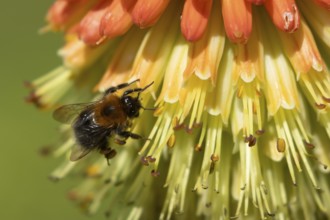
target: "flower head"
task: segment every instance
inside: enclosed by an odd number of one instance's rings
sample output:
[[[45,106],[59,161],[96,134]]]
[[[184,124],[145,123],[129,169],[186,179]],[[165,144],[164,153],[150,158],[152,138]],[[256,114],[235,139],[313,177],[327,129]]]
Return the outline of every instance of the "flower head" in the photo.
[[[109,135],[109,145],[118,152],[109,165],[101,155],[93,152],[76,163],[65,160],[50,176],[57,180],[79,173],[84,174],[82,183],[70,191],[69,196],[88,212],[93,214],[102,205],[111,219],[170,219],[178,213],[188,218],[226,219],[232,217],[291,219],[330,218],[330,193],[329,176],[327,167],[330,163],[330,149],[328,145],[330,137],[330,80],[328,68],[330,25],[329,0],[308,0],[304,1],[284,0],[239,0],[235,1],[189,0],[180,2],[165,0],[89,0],[56,0],[46,16],[49,23],[46,29],[65,31],[66,45],[58,52],[63,58],[64,65],[31,83],[33,91],[28,99],[41,108],[53,108],[65,103],[78,103],[90,101],[110,87],[139,80],[136,86],[142,88],[154,82],[141,96],[142,106],[155,106],[155,111],[141,111],[139,117],[133,120],[128,131],[145,137],[139,140],[128,138],[122,147],[115,143],[113,135]],[[68,139],[52,153],[56,157],[69,154],[77,141],[69,126],[63,126],[63,132]]]

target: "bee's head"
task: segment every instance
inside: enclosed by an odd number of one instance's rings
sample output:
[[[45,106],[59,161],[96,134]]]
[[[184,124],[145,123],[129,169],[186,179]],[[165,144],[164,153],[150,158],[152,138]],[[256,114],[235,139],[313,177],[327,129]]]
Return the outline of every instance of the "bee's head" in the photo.
[[[129,96],[122,96],[121,100],[123,105],[123,109],[129,118],[139,117],[139,111],[141,108],[142,107],[140,102],[139,97],[133,98],[135,97]]]

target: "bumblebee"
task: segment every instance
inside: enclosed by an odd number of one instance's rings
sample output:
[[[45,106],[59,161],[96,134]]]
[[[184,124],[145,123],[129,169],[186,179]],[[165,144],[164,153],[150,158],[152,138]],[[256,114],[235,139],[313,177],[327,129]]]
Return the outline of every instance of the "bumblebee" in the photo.
[[[128,130],[131,124],[132,119],[137,118],[139,115],[140,108],[150,110],[143,107],[140,101],[140,93],[144,91],[153,84],[153,82],[143,88],[134,88],[125,90],[121,96],[117,96],[116,92],[129,86],[139,80],[132,81],[134,82],[120,84],[114,87],[108,88],[104,93],[102,98],[95,102],[87,103],[71,104],[60,107],[54,111],[53,116],[56,120],[62,123],[71,123],[76,142],[75,146],[72,150],[70,158],[71,161],[76,161],[82,158],[93,150],[98,150],[108,161],[116,155],[116,151],[109,146],[109,138],[114,137],[116,143],[123,145],[127,138],[139,139],[143,138],[140,135],[133,133]]]

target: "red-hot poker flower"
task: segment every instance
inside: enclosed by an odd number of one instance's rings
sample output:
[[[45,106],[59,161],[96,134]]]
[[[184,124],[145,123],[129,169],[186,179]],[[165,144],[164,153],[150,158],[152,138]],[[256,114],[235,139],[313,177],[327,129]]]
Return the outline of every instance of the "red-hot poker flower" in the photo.
[[[77,141],[70,127],[63,127],[62,131],[67,139],[64,144],[51,153],[56,157],[63,156],[64,163],[51,174],[52,179],[60,180],[73,172],[75,177],[82,177],[81,183],[70,192],[70,198],[75,199],[87,213],[95,213],[103,202],[108,204],[109,219],[175,219],[174,212],[180,213],[184,219],[264,219],[268,218],[291,219],[330,219],[330,187],[329,183],[330,149],[330,76],[328,71],[330,50],[330,21],[329,0],[185,0],[57,0],[49,11],[47,18],[50,23],[47,29],[65,30],[66,44],[59,52],[64,65],[29,84],[32,92],[28,100],[40,108],[52,108],[65,103],[93,102],[89,107],[91,111],[102,102],[94,102],[109,87],[120,85],[114,95],[122,96],[125,89],[129,96],[140,98],[141,110],[134,120],[128,120],[125,132],[112,134],[106,130],[102,137],[118,154],[110,160],[110,167],[102,155],[93,151],[85,157],[73,163],[66,158]],[[86,118],[88,131],[99,133],[98,128],[107,129],[98,123],[94,114]],[[97,117],[101,117],[120,111],[120,104],[110,109],[105,104],[106,110]],[[71,111],[67,118],[82,112]],[[138,89],[153,84],[144,91]],[[91,134],[89,138],[94,141],[95,135]],[[102,200],[108,194],[107,201]]]

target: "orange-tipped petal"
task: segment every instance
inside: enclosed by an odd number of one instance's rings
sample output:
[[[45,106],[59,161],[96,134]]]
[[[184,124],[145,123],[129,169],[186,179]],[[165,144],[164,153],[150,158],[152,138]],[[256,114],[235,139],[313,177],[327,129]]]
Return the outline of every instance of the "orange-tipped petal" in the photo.
[[[101,24],[100,29],[101,35],[104,35],[110,38],[111,38],[122,35],[122,34],[126,33],[129,28],[130,28],[132,24],[132,20],[130,15],[126,10],[123,5],[122,0],[114,0],[110,6],[109,6],[102,19],[101,20]]]
[[[298,9],[296,4],[294,0],[280,0],[282,1],[274,0],[266,0],[264,4],[267,11],[272,20],[276,27],[283,31],[288,32],[292,32],[296,31],[299,27],[300,21],[300,17]]]
[[[145,34],[145,32],[134,27],[123,39],[117,47],[116,52],[112,58],[110,63],[106,71],[101,80],[95,88],[95,90],[104,91],[111,86],[115,86],[121,83],[130,81],[129,76],[132,70],[133,63],[142,41]]]
[[[309,26],[313,31],[313,35],[317,36],[327,47],[330,47],[330,15],[329,11],[325,8],[317,4],[312,1],[299,1],[298,4],[299,4],[299,8],[308,22]],[[325,53],[329,50],[324,50]],[[321,48],[321,46],[318,47]]]
[[[195,41],[200,39],[205,31],[210,13],[211,11],[212,4],[212,0],[186,0],[185,2],[181,20],[181,30],[186,40],[191,41]]]
[[[147,85],[154,80],[154,86],[149,89],[155,91],[158,84],[162,82],[164,75],[164,68],[167,64],[169,55],[173,49],[173,46],[178,35],[179,29],[179,22],[177,18],[179,15],[178,10],[174,10],[176,6],[174,1],[169,7],[170,7],[161,18],[157,24],[150,28],[144,38],[141,44],[138,52],[135,58],[132,70],[130,76],[131,79],[140,79],[140,86],[142,87]]]
[[[264,4],[266,0],[246,0],[246,1],[256,5],[260,5]]]
[[[224,22],[225,30],[228,37],[232,42],[237,43],[246,43],[251,33],[252,27],[252,14],[251,3],[249,3],[244,0],[236,0],[234,5],[232,0],[222,0],[222,11]]]
[[[93,1],[85,0],[74,0],[76,1],[68,0],[57,0],[49,9],[47,14],[46,19],[49,23],[52,29],[57,30],[65,30],[69,27],[74,23],[77,22],[80,17],[90,8]]]
[[[79,38],[87,44],[91,45],[95,45],[99,43],[103,38],[103,37],[100,32],[101,19],[102,19],[107,9],[111,3],[111,0],[101,0],[93,9],[89,11],[81,21],[80,23],[79,32]]]
[[[321,6],[329,10],[330,10],[330,0],[314,0],[314,2],[315,2]]]
[[[104,53],[109,47],[111,45],[115,42],[113,41],[105,42],[101,45],[97,47],[94,47],[86,44],[80,40],[78,38],[76,34],[72,33],[73,34],[67,34],[66,37],[66,44],[60,49],[58,53],[63,59],[65,66],[69,68],[74,71],[81,71],[86,68],[90,67],[93,63],[94,64],[97,59],[104,54]]]
[[[140,27],[141,28],[146,28],[151,26],[156,23],[159,18],[162,14],[166,8],[169,2],[169,0],[138,0],[131,10],[131,15],[134,23]]]
[[[281,41],[282,41],[283,47],[295,70],[298,74],[305,73],[309,72],[312,68],[319,72],[324,70],[325,66],[322,59],[315,42],[312,34],[307,25],[302,20],[301,26],[295,33],[291,34],[280,33]]]
[[[263,60],[264,54],[263,48],[260,42],[260,27],[255,25],[249,40],[246,44],[242,45],[235,45],[234,50],[234,55],[235,59],[234,68],[232,72],[233,81],[234,85],[238,83],[239,79],[246,83],[250,83],[256,79],[259,82],[263,82],[264,78]]]

